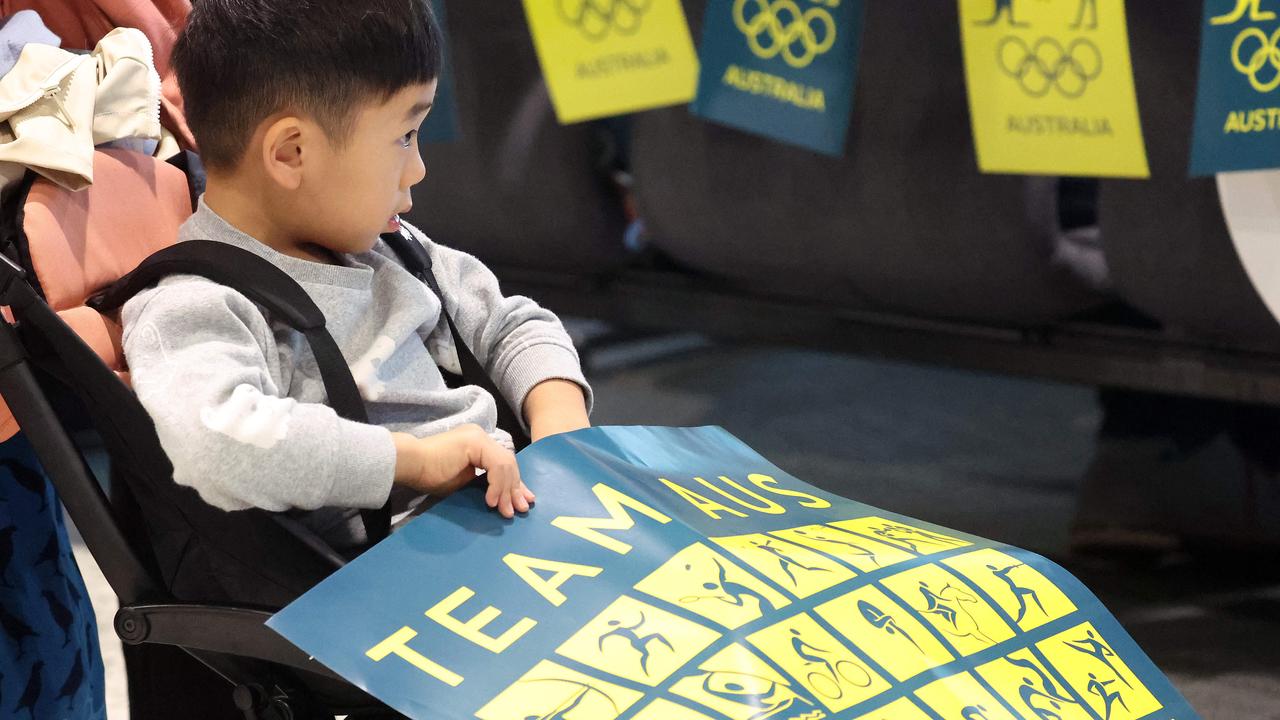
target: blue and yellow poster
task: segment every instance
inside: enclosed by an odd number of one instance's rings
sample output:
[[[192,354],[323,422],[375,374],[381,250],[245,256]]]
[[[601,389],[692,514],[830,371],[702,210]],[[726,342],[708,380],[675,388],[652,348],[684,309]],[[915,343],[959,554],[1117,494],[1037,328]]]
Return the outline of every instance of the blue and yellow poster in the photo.
[[[843,151],[852,105],[864,11],[862,0],[710,0],[707,5],[700,53],[701,67],[698,96],[691,108],[694,113],[709,120],[838,157]]]
[[[1149,172],[1135,94],[1123,0],[958,0],[973,132],[979,167],[983,172],[1080,176],[1147,177]]]
[[[566,124],[688,102],[695,94],[698,69],[697,60],[685,15],[679,0],[523,0],[536,50],[559,122]]]
[[[507,522],[485,508],[480,490],[472,488],[448,498],[280,612],[269,624],[317,659],[413,719],[534,720],[1196,720],[1196,714],[1093,595],[1062,569],[1032,553],[899,516],[827,493],[791,477],[721,429],[592,428],[544,440],[520,453],[521,474],[539,496],[528,516]]]
[[[1272,168],[1280,165],[1280,64],[1280,3],[1260,0],[1205,0],[1197,97],[1190,168],[1191,176],[1202,176],[1222,172]]]

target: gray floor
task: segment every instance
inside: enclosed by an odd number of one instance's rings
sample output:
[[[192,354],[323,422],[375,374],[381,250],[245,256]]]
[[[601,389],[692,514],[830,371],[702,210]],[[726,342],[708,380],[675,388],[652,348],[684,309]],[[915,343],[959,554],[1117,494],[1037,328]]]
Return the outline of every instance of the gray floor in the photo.
[[[590,355],[598,424],[721,425],[794,475],[832,491],[874,505],[1038,551],[1066,564],[1097,592],[1207,720],[1280,720],[1280,561],[1208,554],[1143,568],[1074,561],[1064,554],[1079,483],[1093,456],[1100,411],[1090,389],[787,350],[706,347],[698,343],[666,340],[650,347],[631,345]],[[110,594],[99,580],[94,584],[105,640],[109,640]],[[111,702],[112,720],[127,718],[116,674]],[[656,350],[657,359],[637,363],[647,350]],[[689,350],[668,354],[682,343]]]

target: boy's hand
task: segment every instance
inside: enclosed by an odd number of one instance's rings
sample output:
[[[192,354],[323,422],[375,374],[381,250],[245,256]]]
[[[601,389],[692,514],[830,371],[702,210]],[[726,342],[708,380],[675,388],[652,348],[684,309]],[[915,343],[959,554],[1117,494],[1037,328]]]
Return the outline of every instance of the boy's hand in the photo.
[[[497,508],[503,517],[510,518],[517,512],[526,512],[536,496],[522,483],[514,454],[491,438],[478,425],[464,425],[447,432],[421,439],[405,433],[392,433],[397,455],[395,482],[430,495],[448,495],[475,478],[477,470],[487,472],[489,485],[485,498],[488,506]]]

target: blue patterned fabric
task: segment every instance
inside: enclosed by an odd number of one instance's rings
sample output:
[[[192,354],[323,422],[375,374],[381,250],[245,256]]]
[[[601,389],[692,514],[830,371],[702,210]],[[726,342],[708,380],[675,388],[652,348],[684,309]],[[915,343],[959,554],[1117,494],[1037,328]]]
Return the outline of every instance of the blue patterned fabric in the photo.
[[[104,672],[94,615],[82,577],[75,562],[57,497],[42,473],[29,443],[20,435],[0,445],[0,718],[19,720],[106,720]]]

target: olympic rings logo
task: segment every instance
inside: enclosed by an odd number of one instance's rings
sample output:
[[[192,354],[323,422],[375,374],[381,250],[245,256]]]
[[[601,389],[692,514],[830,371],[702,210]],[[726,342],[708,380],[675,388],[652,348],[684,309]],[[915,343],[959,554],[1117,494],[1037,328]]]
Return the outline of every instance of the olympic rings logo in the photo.
[[[836,41],[836,23],[826,8],[815,7],[803,12],[795,0],[735,0],[733,11],[735,25],[744,35],[753,54],[763,59],[772,59],[780,55],[787,64],[794,68],[805,68],[818,56],[830,50]]]
[[[1280,27],[1269,36],[1260,28],[1252,27],[1244,30],[1235,38],[1231,48],[1232,62],[1237,71],[1247,76],[1252,87],[1259,92],[1269,92],[1280,86]],[[1272,77],[1264,82],[1260,76],[1269,64]],[[1251,48],[1251,52],[1246,52],[1246,44]]]
[[[1051,37],[1042,37],[1030,46],[1018,36],[1006,36],[997,45],[998,64],[1003,72],[1016,80],[1027,95],[1038,98],[1043,97],[1056,88],[1061,95],[1068,98],[1079,98],[1085,91],[1089,83],[1099,77],[1103,66],[1102,54],[1094,43],[1084,38],[1076,38],[1064,48],[1057,40]]]
[[[557,9],[562,19],[567,23],[575,27],[590,41],[601,41],[612,31],[625,35],[632,35],[639,30],[642,18],[652,5],[652,0],[556,0]]]

